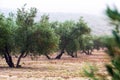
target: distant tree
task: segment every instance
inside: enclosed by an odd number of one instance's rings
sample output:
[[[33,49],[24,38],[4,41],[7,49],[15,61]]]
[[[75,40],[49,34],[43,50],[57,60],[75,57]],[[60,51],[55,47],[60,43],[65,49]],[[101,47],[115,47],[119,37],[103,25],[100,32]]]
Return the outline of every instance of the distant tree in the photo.
[[[56,31],[58,32],[56,32],[60,37],[60,42],[59,46],[61,51],[59,52],[61,53],[56,56],[56,59],[60,59],[64,52],[67,51],[67,52],[70,56],[75,57],[76,56],[77,58],[77,50],[78,50],[80,46],[79,43],[79,39],[82,35],[89,34],[90,34],[90,29],[87,25],[83,20],[81,17],[80,20],[76,23],[72,21],[67,21],[63,23],[62,23],[56,28],[57,30]],[[75,55],[72,54],[75,52]]]
[[[45,55],[49,60],[50,58],[48,55],[54,51],[58,48],[59,38],[55,33],[53,29],[52,29],[50,24],[49,21],[49,16],[47,15],[43,15],[42,17],[41,15],[41,19],[40,22],[35,25],[36,28],[33,34],[34,43],[35,45],[34,46],[36,47],[33,47],[34,51],[36,51],[36,53],[38,53],[40,55]]]
[[[75,27],[73,29],[71,33],[73,37],[73,39],[76,39],[77,41],[78,50],[81,50],[85,52],[89,52],[91,46],[92,49],[92,45],[88,44],[88,42],[89,44],[92,39],[90,41],[90,36],[91,38],[90,34],[91,30],[88,26],[86,22],[84,21],[82,17],[81,17],[78,22],[77,22]],[[89,36],[88,37],[88,35],[89,35]],[[85,36],[86,36],[86,37],[85,38]],[[88,48],[88,46],[89,46],[89,47]],[[76,54],[77,54],[77,53],[76,52]]]
[[[80,43],[80,50],[83,52],[81,53],[85,53],[87,55],[91,55],[93,50],[93,45],[94,45],[93,41],[93,37],[89,34],[90,35],[83,35],[80,40],[81,45]]]
[[[69,43],[70,40],[71,42],[72,37],[70,36],[71,28],[75,26],[73,25],[75,25],[73,21],[66,21],[62,23],[58,23],[60,24],[55,28],[56,30],[55,29],[56,32],[60,37],[59,50],[60,48],[60,55],[59,53],[56,57],[56,59],[60,59],[64,52],[65,52],[66,48]]]
[[[106,38],[111,37],[112,36],[94,36],[93,39],[93,49],[100,50],[100,48],[104,49],[106,46],[105,47],[105,42]]]

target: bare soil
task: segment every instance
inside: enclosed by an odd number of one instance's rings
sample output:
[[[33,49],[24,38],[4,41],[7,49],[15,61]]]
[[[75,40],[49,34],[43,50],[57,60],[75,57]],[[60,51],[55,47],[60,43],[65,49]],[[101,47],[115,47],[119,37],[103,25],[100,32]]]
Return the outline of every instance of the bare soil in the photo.
[[[90,65],[98,67],[100,73],[102,73],[102,75],[107,75],[107,73],[104,65],[110,62],[110,58],[109,57],[103,50],[99,50],[99,51],[94,50],[93,54],[91,55],[87,55],[78,53],[78,58],[72,58],[69,56],[65,54],[64,54],[60,60],[53,60],[55,59],[49,60],[45,58],[47,57],[42,56],[38,57],[33,60],[32,61],[30,57],[22,58],[21,63],[22,67],[17,69],[18,68],[8,68],[8,67],[4,59],[0,58],[0,80],[90,80],[84,74],[83,68],[88,69],[86,68]],[[55,55],[52,55],[52,57],[55,57]],[[16,61],[16,58],[14,58],[14,61]]]

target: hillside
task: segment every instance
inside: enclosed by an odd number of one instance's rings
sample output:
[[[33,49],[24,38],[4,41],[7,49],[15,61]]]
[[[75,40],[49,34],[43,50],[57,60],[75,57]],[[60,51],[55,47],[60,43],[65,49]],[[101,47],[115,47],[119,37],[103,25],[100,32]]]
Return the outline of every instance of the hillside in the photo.
[[[56,21],[57,20],[62,22],[66,20],[73,20],[78,21],[81,16],[83,17],[83,18],[92,30],[92,34],[95,35],[107,35],[111,34],[111,31],[112,27],[113,26],[109,25],[107,18],[106,20],[105,17],[96,16],[92,15],[85,14],[71,13],[46,13],[49,14],[50,20],[51,21]],[[37,15],[37,19],[36,20],[38,21],[41,15],[45,14],[44,13],[40,14],[39,12]]]
[[[66,20],[75,20],[75,21],[79,20],[79,19],[82,15],[83,18],[92,30],[92,34],[95,35],[107,35],[111,34],[111,31],[112,27],[113,26],[109,25],[107,18],[106,20],[105,17],[101,16],[91,15],[90,16],[88,12],[88,14],[83,14],[79,13],[81,14],[77,13],[59,13],[61,12],[53,13],[46,13],[40,12],[38,11],[37,15],[35,20],[38,21],[40,20],[40,16],[44,14],[49,14],[50,20],[51,21],[56,21],[57,20],[62,22]],[[7,16],[9,12],[12,12],[8,9],[0,9],[1,13],[2,12]],[[17,10],[12,10],[13,13],[17,12],[15,11]]]

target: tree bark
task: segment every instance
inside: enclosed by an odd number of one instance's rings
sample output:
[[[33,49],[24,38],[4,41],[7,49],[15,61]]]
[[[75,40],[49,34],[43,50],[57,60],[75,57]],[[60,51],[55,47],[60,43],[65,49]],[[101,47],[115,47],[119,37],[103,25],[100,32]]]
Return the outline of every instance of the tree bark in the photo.
[[[21,57],[24,58],[28,55],[28,51]]]
[[[60,54],[57,55],[55,59],[61,59],[62,56],[64,52],[64,49],[62,49],[60,53]]]
[[[48,58],[46,59],[52,59],[46,54],[44,55]]]
[[[77,55],[77,50],[75,53],[75,58],[79,57]]]
[[[22,57],[23,57],[23,56],[25,52],[26,51],[22,51],[19,57],[17,62],[16,67],[17,68],[21,67],[21,65],[19,65]]]
[[[4,53],[4,55],[6,62],[10,68],[14,68],[15,67],[13,62],[12,59],[11,55],[7,54],[9,53]]]
[[[7,64],[8,64],[8,66],[12,68],[15,67],[11,56],[10,53],[8,46],[6,45],[3,52],[4,52],[4,56]]]
[[[70,52],[66,50],[69,56],[70,55],[73,59],[74,57],[73,52]]]

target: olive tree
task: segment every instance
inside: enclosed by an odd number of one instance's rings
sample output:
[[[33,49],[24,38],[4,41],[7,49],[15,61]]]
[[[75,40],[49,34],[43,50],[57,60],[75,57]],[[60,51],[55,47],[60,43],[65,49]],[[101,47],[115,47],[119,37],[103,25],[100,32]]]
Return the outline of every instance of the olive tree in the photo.
[[[0,14],[0,55],[1,55],[5,58],[6,62],[8,65],[8,66],[12,68],[13,67],[15,67],[12,59],[11,53],[14,47],[14,38],[13,37],[14,33],[14,29],[15,25],[13,20],[10,15],[8,18],[7,18],[2,15],[4,14]]]
[[[56,32],[60,37],[60,42],[59,47],[61,51],[59,52],[61,53],[56,56],[56,59],[60,59],[64,52],[66,51],[70,56],[75,57],[76,56],[77,57],[77,51],[80,47],[80,45],[79,40],[81,36],[86,34],[90,34],[90,30],[91,31],[87,24],[86,24],[82,18],[80,18],[80,20],[76,23],[73,21],[66,21],[62,23],[60,23],[58,27],[56,29],[57,32]],[[76,54],[74,55],[73,56],[74,51]]]
[[[49,60],[50,58],[48,55],[54,51],[58,48],[59,38],[55,33],[53,29],[51,27],[49,20],[49,16],[48,15],[44,15],[42,16],[41,17],[40,23],[39,21],[35,26],[35,29],[33,33],[33,37],[32,38],[34,42],[34,48],[33,46],[34,51],[40,55],[45,55]]]
[[[15,42],[16,50],[19,51],[20,51],[20,57],[19,55],[18,60],[16,66],[16,67],[20,67],[20,65],[19,64],[22,57],[28,54],[31,48],[31,42],[32,44],[31,39],[32,32],[34,21],[35,15],[36,17],[37,9],[35,8],[31,8],[28,10],[25,9],[25,4],[22,8],[17,10],[16,25],[17,23],[18,27],[16,30],[15,38]]]
[[[62,55],[66,49],[66,48],[68,44],[71,39],[70,32],[71,32],[71,28],[74,27],[74,22],[70,21],[66,21],[62,23],[59,23],[59,24],[55,29],[56,32],[60,37],[59,43],[60,42],[59,44],[60,54],[59,53],[56,57],[56,59],[60,59]]]
[[[92,36],[90,35],[83,35],[82,37],[81,35],[80,42],[81,43],[80,46],[81,46],[80,49],[82,52],[83,53],[85,53],[87,55],[91,55],[93,50],[93,45],[94,45]]]
[[[35,23],[34,21],[35,15],[36,17],[37,9],[35,8],[30,8],[29,10],[25,8],[25,4],[21,9],[18,9],[17,13],[16,18],[13,19],[13,14],[10,14],[10,17],[6,18],[1,14],[0,15],[0,55],[4,56],[6,61],[10,68],[11,67],[21,67],[21,65],[19,65],[21,60],[21,58],[25,57],[29,54],[27,53],[31,53],[35,55],[36,55],[36,53],[40,55],[44,55],[49,59],[51,58],[47,55],[49,54],[56,50],[57,47],[59,42],[59,38],[55,33],[53,29],[51,27],[51,23],[50,25],[48,16],[44,15],[42,17],[40,21]],[[16,65],[14,63],[12,59],[12,55],[16,54],[19,55]]]
[[[79,50],[82,50],[83,52],[88,54],[91,53],[90,51],[92,47],[92,38],[91,33],[90,35],[91,30],[88,25],[83,19],[82,16],[76,24],[76,26],[73,30],[72,33],[74,37],[74,40],[76,38],[79,43]]]

